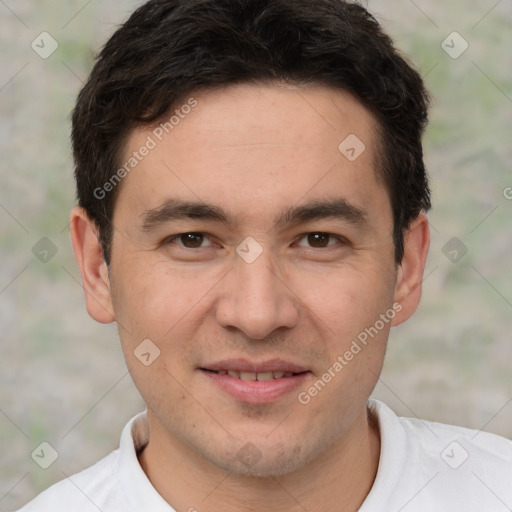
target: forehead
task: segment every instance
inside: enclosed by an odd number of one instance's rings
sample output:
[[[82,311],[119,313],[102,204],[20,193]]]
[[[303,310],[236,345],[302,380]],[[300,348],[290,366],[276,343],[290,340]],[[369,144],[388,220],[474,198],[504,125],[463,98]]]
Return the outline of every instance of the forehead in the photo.
[[[298,87],[286,85],[261,86],[243,84],[216,90],[193,93],[176,105],[166,117],[153,126],[135,129],[127,140],[121,159],[123,164],[136,157],[137,163],[124,178],[117,202],[116,212],[128,203],[131,212],[153,208],[170,195],[195,200],[212,201],[239,209],[241,216],[250,211],[262,211],[276,203],[295,204],[305,197],[325,196],[332,192],[351,196],[363,208],[385,192],[376,178],[376,165],[379,161],[377,126],[376,120],[363,105],[348,93],[321,86]],[[145,146],[151,149],[141,151]]]

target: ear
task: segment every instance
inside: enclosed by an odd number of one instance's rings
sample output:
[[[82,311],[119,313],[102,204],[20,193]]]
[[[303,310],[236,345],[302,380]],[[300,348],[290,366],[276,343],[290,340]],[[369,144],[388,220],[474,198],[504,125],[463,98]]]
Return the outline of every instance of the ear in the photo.
[[[417,308],[421,297],[422,284],[425,265],[430,243],[430,233],[428,220],[425,214],[421,213],[412,223],[404,234],[404,255],[397,272],[397,277],[394,300],[401,305],[401,309],[395,316],[392,322],[394,326],[398,325],[410,318]]]
[[[101,323],[110,323],[115,320],[110,293],[110,282],[108,274],[108,270],[98,238],[96,225],[91,221],[83,208],[77,206],[71,211],[70,220],[70,229],[73,248],[81,273],[87,311],[92,318]]]

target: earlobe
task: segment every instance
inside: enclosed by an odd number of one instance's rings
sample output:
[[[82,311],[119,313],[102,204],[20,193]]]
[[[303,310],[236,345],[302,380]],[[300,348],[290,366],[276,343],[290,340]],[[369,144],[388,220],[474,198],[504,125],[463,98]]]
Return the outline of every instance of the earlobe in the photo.
[[[393,320],[392,325],[398,325],[410,318],[417,308],[421,297],[422,284],[425,265],[430,243],[430,235],[428,219],[425,214],[420,214],[417,218],[412,221],[410,226],[404,234],[404,255],[401,263],[398,269],[394,300],[402,306],[401,311],[397,314]]]
[[[101,323],[112,323],[115,319],[113,311],[108,272],[94,222],[90,220],[84,209],[80,207],[74,207],[70,216],[70,224],[71,238],[74,251],[80,269],[86,302],[87,311],[92,318]]]

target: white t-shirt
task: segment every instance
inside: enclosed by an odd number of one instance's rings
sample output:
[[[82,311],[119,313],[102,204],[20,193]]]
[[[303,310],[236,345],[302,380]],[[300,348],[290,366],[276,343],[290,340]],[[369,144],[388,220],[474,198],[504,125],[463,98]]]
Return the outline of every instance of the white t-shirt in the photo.
[[[393,411],[382,402],[370,399],[368,404],[378,421],[381,439],[381,451],[377,475],[373,487],[358,512],[506,512],[512,510],[512,441],[490,433],[415,419],[397,417]],[[149,434],[145,411],[131,419],[123,429],[119,448],[89,468],[53,485],[19,510],[19,512],[141,512],[176,512],[153,487],[139,464],[136,451],[147,443]]]

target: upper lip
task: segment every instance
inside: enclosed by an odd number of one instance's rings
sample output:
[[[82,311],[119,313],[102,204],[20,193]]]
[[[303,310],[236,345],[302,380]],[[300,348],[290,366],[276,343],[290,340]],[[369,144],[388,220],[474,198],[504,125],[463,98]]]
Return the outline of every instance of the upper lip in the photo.
[[[204,365],[201,369],[205,369],[214,371],[227,370],[257,373],[272,372],[277,371],[299,373],[310,371],[306,368],[282,359],[270,359],[265,361],[257,362],[241,358],[236,359],[226,359]]]

